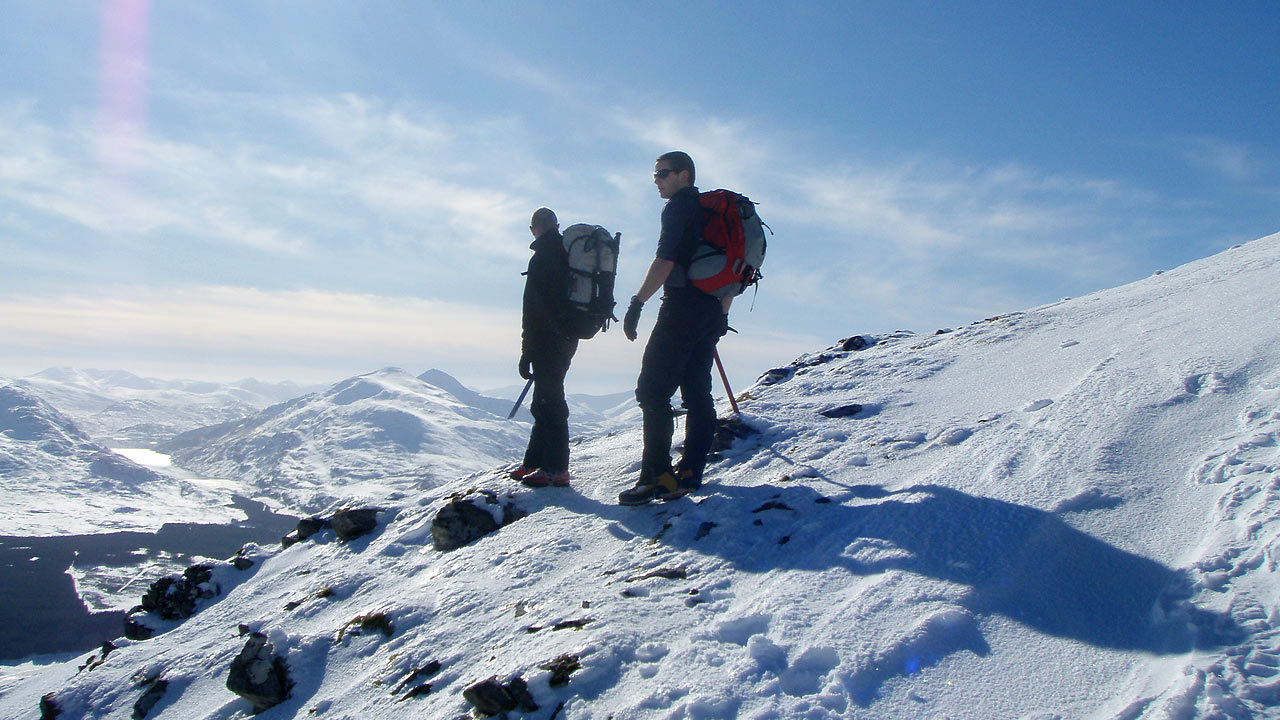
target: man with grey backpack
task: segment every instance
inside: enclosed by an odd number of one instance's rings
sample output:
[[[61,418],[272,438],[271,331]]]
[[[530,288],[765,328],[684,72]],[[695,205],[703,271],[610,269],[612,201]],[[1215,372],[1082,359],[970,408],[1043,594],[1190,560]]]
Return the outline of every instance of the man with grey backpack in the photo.
[[[612,235],[600,225],[580,223],[569,226],[561,235],[557,215],[545,206],[534,212],[529,229],[535,238],[530,247],[534,252],[528,266],[523,303],[520,375],[534,386],[530,408],[535,421],[521,466],[510,472],[510,477],[530,487],[563,486],[570,485],[568,413],[564,381],[580,340],[590,339],[613,322],[613,292],[621,234]]]
[[[540,207],[532,215],[530,230],[535,239],[530,247],[533,252],[528,267],[523,298],[522,339],[519,372],[521,377],[534,383],[530,409],[534,422],[526,452],[520,467],[510,472],[510,477],[530,487],[569,486],[571,478],[568,471],[569,457],[568,405],[565,396],[564,382],[579,341],[569,330],[570,314],[569,300],[570,268],[557,217],[550,208]]]

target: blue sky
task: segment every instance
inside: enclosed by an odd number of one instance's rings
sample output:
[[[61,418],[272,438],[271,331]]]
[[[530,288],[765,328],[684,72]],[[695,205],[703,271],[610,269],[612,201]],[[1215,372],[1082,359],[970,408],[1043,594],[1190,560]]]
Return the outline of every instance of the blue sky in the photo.
[[[516,383],[520,298],[531,210],[547,204],[567,223],[589,220],[624,234],[618,298],[624,306],[652,257],[661,204],[651,178],[654,157],[673,148],[692,153],[702,188],[729,187],[751,196],[774,231],[759,296],[738,300],[721,354],[739,388],[767,369],[856,333],[927,332],[1112,287],[1280,230],[1280,3],[562,2],[26,2],[0,2],[0,375],[22,375],[55,365],[124,369],[160,377],[332,381],[392,364],[416,372],[435,366],[480,389]],[[570,391],[603,392],[632,388],[642,349],[613,330],[583,345],[569,379]]]

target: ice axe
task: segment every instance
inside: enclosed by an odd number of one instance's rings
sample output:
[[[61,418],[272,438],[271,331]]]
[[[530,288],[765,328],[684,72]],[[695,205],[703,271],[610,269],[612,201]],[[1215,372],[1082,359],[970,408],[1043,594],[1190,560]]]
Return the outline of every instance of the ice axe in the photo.
[[[533,378],[530,378],[523,389],[509,414],[507,419],[512,419],[516,415],[522,404],[534,381]]]
[[[740,414],[734,395],[729,385],[729,382],[717,349],[714,352],[713,356],[721,378],[726,390],[732,410],[735,415]]]

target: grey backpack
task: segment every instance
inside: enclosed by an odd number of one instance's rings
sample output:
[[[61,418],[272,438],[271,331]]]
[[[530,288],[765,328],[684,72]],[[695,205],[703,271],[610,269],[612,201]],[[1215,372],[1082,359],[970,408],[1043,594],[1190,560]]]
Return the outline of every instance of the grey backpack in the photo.
[[[578,223],[570,226],[563,232],[563,244],[568,257],[569,273],[567,330],[571,336],[581,339],[590,339],[598,332],[607,328],[610,321],[616,321],[613,311],[615,304],[613,296],[620,242],[620,233],[612,235],[602,226]]]

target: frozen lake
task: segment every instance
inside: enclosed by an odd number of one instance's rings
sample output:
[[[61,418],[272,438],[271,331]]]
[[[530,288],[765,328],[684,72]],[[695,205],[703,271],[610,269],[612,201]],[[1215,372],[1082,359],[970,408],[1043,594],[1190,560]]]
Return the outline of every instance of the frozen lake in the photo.
[[[115,451],[141,464],[207,487],[227,491],[228,506],[210,508],[213,517],[242,517],[240,521],[216,523],[165,523],[155,532],[131,531],[41,537],[0,535],[0,588],[22,588],[21,592],[8,592],[0,608],[0,661],[13,662],[36,654],[77,653],[97,648],[102,642],[122,636],[124,611],[137,604],[153,580],[178,573],[201,558],[226,559],[248,542],[274,543],[296,526],[297,518],[279,514],[263,503],[230,493],[234,484],[223,480],[195,478],[170,464],[168,456],[145,449],[119,449]]]

